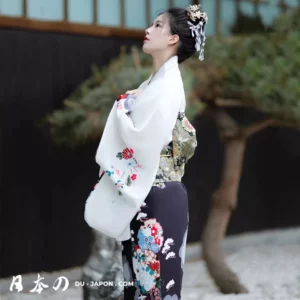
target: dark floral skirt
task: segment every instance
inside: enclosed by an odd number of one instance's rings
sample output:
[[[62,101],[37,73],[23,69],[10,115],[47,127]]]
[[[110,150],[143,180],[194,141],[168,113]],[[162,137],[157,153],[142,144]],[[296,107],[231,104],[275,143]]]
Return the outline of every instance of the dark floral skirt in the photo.
[[[122,252],[124,279],[128,282],[134,282],[134,286],[128,286],[124,288],[124,300],[181,300],[181,292],[187,235],[188,229],[188,198],[186,189],[183,183],[174,181],[175,182],[167,182],[160,186],[153,186],[140,210],[131,222],[131,239],[122,242],[123,248]]]

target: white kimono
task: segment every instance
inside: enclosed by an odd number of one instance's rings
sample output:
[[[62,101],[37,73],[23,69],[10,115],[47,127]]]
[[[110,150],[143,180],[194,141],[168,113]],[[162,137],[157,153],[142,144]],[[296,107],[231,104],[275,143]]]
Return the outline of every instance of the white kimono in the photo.
[[[184,111],[186,104],[183,83],[178,65],[178,56],[173,56],[159,70],[155,76],[142,83],[139,88],[141,92],[134,102],[130,117],[124,105],[125,98],[115,102],[108,118],[96,155],[96,161],[100,166],[100,173],[105,172],[86,202],[85,213],[85,219],[89,226],[119,241],[130,240],[130,222],[143,204],[151,188],[158,170],[161,150],[172,140],[172,131],[175,125],[178,113]]]

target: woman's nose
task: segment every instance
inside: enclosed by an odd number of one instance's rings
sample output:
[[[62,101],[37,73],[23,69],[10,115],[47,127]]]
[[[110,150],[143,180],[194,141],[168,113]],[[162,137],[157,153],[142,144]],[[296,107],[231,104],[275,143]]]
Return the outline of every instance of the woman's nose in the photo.
[[[145,35],[149,34],[149,29],[148,27],[145,31]]]

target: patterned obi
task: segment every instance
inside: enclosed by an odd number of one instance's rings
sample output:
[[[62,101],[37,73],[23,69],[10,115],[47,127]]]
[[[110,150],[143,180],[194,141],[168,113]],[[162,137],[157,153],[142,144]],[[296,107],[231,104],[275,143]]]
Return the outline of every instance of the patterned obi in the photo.
[[[185,165],[190,158],[194,155],[195,149],[197,146],[196,132],[194,127],[190,123],[183,112],[179,112],[177,120],[175,126],[172,133],[172,140],[169,145],[165,146],[160,155],[160,161],[158,171],[156,177],[154,181],[153,186],[157,186],[162,187],[164,182],[177,181],[181,181],[181,179],[184,174]]]

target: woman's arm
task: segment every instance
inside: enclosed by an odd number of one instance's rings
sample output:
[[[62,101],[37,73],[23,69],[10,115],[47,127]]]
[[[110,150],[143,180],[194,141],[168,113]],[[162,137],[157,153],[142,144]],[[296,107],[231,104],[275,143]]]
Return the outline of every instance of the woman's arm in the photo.
[[[130,90],[126,92],[126,94],[130,94],[136,96],[138,95],[138,89],[134,89],[136,90]]]
[[[159,165],[161,149],[169,142],[169,138],[175,125],[180,107],[181,101],[184,101],[184,92],[181,92],[181,89],[176,88],[163,93],[153,92],[147,99],[143,97],[139,99],[139,104],[135,107],[133,112],[135,115],[133,121],[126,113],[124,106],[124,99],[120,100],[120,105],[116,112],[116,120],[119,136],[128,149],[132,152],[137,164],[141,166],[137,173],[137,177],[132,186],[124,186],[121,191],[126,200],[132,205],[138,209],[141,197],[146,197],[145,192],[149,192],[148,187],[150,188],[155,178]]]
[[[183,101],[184,95],[180,89],[175,88],[162,92],[156,91],[149,95],[147,99],[139,99],[139,105],[135,107],[134,114],[136,117],[132,119],[126,114],[125,99],[120,100],[118,104],[117,115],[118,128],[119,128],[121,136],[124,142],[128,147],[133,148],[137,142],[142,143],[146,143],[152,150],[155,143],[159,149],[159,154],[164,144],[164,143],[172,131],[175,125],[181,102]]]

